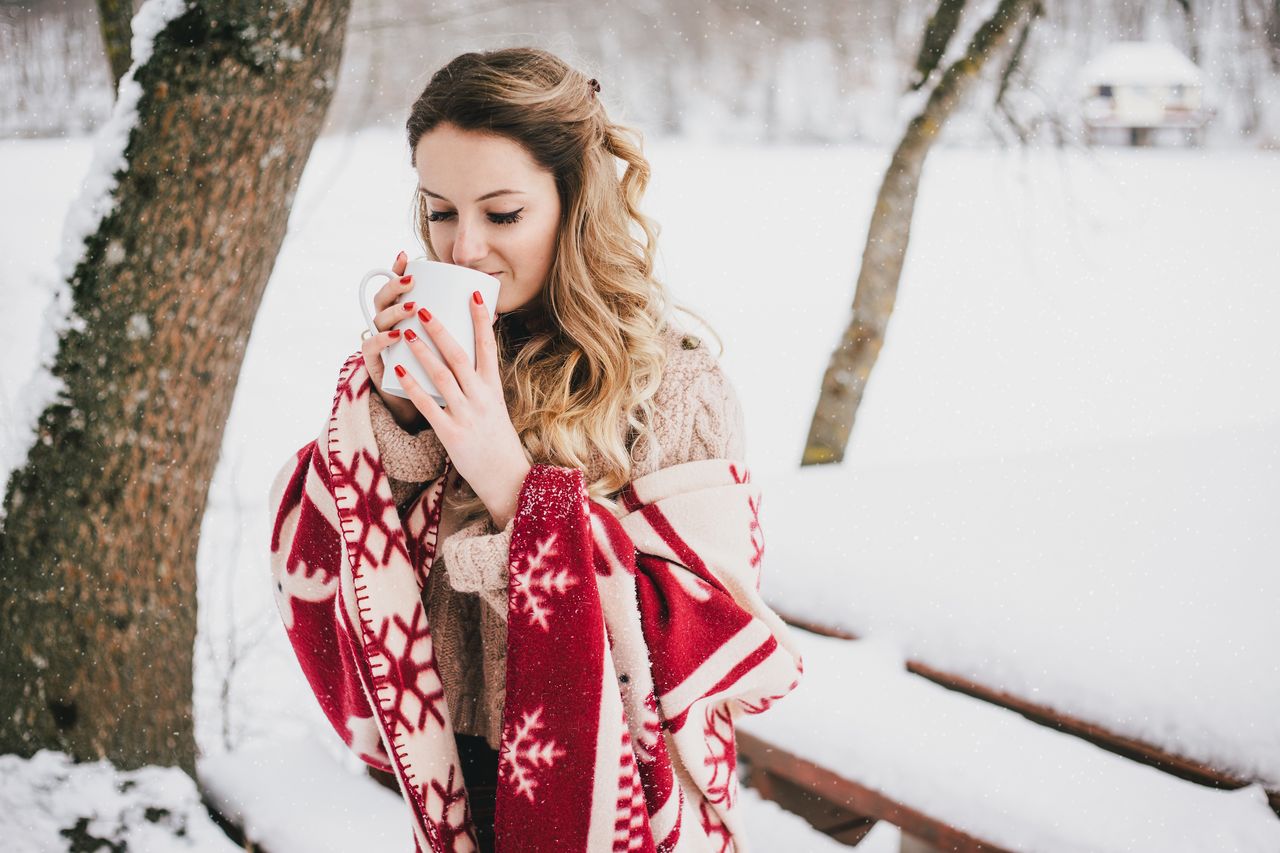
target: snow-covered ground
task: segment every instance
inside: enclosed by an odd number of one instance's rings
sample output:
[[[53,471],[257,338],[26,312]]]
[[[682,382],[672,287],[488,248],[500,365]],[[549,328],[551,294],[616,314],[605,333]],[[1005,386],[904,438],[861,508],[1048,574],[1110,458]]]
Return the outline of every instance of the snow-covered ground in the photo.
[[[895,315],[840,469],[795,473],[827,356],[846,321],[868,219],[887,151],[857,147],[731,148],[658,141],[648,146],[655,173],[646,209],[663,225],[661,272],[678,297],[709,320],[727,344],[723,360],[747,411],[747,460],[765,483],[766,593],[805,613],[883,636],[960,673],[1030,690],[1031,697],[1089,714],[1155,742],[1196,748],[1268,774],[1280,773],[1275,621],[1277,500],[1273,438],[1280,423],[1280,244],[1272,236],[1280,219],[1280,157],[1233,151],[935,151],[927,165]],[[206,754],[310,733],[339,764],[355,766],[328,729],[283,637],[267,583],[268,481],[290,453],[321,432],[338,366],[358,345],[361,322],[354,291],[363,271],[420,249],[410,231],[413,178],[400,136],[380,131],[321,140],[307,169],[244,364],[202,537],[198,737]],[[0,465],[12,465],[21,403],[65,215],[90,159],[87,140],[0,142],[0,184],[9,189],[1,231],[0,408],[6,427]],[[240,646],[226,701],[219,691],[233,641]]]
[[[191,778],[178,768],[145,767],[134,771],[120,771],[107,761],[72,763],[64,753],[42,750],[29,760],[0,754],[0,848],[9,853],[49,853],[53,851],[146,851],[150,853],[235,853],[238,848],[211,819]]]

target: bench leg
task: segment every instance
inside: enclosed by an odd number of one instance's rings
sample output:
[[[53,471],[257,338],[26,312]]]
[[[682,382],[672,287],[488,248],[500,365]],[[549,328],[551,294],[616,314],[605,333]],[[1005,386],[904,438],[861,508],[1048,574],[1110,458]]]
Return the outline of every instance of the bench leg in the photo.
[[[942,849],[928,842],[902,831],[900,837],[900,842],[899,853],[943,853]]]
[[[739,781],[757,790],[762,798],[773,801],[784,809],[801,817],[817,830],[844,844],[855,845],[862,840],[876,823],[876,819],[858,813],[848,808],[820,797],[787,779],[758,768],[751,767],[747,762],[740,760],[739,766],[745,771]]]

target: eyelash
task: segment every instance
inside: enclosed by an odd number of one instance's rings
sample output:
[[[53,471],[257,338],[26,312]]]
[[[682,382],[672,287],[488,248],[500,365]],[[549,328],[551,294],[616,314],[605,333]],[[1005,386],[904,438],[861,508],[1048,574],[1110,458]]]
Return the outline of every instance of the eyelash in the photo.
[[[516,223],[522,219],[521,213],[524,208],[521,208],[508,213],[499,213],[489,214],[490,220],[496,224],[503,225]],[[453,212],[430,212],[427,217],[429,221],[434,222],[442,221],[446,217],[453,216]]]

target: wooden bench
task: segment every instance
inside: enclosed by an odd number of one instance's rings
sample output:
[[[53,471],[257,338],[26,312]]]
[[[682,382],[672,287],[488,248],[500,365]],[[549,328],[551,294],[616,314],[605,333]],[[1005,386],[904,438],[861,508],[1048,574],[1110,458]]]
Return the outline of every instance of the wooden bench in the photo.
[[[1280,818],[1280,788],[1269,787],[1264,783],[1169,751],[1153,744],[1108,730],[1105,726],[1064,713],[1014,694],[947,672],[916,659],[907,658],[906,670],[944,687],[1017,712],[1035,722],[1079,737],[1117,754],[1186,780],[1210,787],[1232,790],[1255,784],[1262,784],[1272,809]],[[779,611],[780,616],[790,625],[819,635],[855,641],[859,637],[850,631],[814,623]]]
[[[881,819],[902,829],[904,851],[1014,851],[1022,849],[1231,849],[1229,840],[1249,839],[1257,850],[1280,849],[1280,822],[1260,786],[1235,792],[1197,785],[1052,725],[909,671],[901,660],[877,653],[874,641],[823,637],[796,626],[807,667],[801,686],[762,715],[739,715],[737,723],[738,755],[744,783],[839,841],[854,845]]]
[[[768,799],[803,818],[816,829],[845,844],[857,845],[880,819],[899,827],[905,837],[922,843],[921,850],[935,849],[967,853],[978,851],[996,853],[1005,849],[975,837],[842,775],[837,771],[800,757],[747,731],[739,730],[737,737],[738,759],[743,769],[743,782]],[[911,849],[908,841],[903,850]]]

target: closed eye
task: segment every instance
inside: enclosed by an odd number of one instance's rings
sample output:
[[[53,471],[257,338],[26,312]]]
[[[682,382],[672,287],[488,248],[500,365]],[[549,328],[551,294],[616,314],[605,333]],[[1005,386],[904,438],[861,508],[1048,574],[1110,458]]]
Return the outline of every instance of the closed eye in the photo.
[[[523,207],[514,211],[502,213],[492,213],[488,214],[489,219],[496,224],[512,224],[522,219],[521,214]],[[440,211],[436,212],[430,212],[427,217],[429,221],[434,222],[444,221],[449,218],[455,216],[455,212],[451,211]]]

